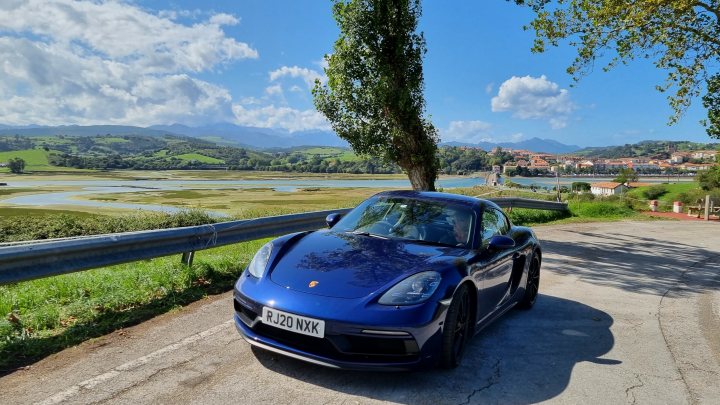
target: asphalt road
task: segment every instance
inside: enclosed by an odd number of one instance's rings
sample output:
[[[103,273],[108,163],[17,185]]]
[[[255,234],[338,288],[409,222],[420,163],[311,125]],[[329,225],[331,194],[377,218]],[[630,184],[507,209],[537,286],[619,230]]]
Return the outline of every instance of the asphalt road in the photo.
[[[238,335],[231,322],[231,294],[212,297],[178,311],[69,349],[0,379],[0,403],[93,403],[134,404],[138,403],[343,404],[387,402],[404,404],[531,403],[705,403],[720,404],[720,224],[657,221],[563,225],[535,228],[544,246],[540,296],[534,310],[510,312],[472,341],[463,364],[455,370],[408,373],[362,373],[330,370],[250,348]]]

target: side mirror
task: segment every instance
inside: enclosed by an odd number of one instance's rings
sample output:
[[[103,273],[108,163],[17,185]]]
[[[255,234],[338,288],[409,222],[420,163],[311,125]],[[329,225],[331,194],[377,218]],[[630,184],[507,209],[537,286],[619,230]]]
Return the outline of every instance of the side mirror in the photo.
[[[511,238],[507,236],[501,235],[495,235],[490,239],[488,247],[499,250],[502,250],[511,248],[515,246],[515,241]]]
[[[326,218],[326,223],[329,229],[333,226],[341,219],[342,215],[338,213],[332,213],[334,214],[329,214]]]

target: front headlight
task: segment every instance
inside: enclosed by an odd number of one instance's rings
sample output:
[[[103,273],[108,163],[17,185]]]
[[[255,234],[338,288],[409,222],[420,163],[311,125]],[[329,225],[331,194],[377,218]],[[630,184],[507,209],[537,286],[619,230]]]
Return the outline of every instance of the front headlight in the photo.
[[[440,284],[441,278],[440,273],[433,271],[426,271],[409,277],[401,281],[385,293],[378,302],[383,305],[408,305],[417,304],[425,301],[431,297]]]
[[[248,272],[253,276],[260,279],[263,275],[267,266],[272,250],[273,246],[270,241],[263,246],[257,252],[248,266]]]

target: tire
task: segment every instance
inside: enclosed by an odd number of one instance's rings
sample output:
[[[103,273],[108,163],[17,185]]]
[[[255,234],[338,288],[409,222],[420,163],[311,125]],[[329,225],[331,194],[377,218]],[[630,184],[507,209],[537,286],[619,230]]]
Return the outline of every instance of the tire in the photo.
[[[537,252],[533,256],[528,272],[527,280],[524,294],[518,305],[519,308],[527,310],[531,309],[536,301],[539,290],[540,276],[540,260],[537,255]]]
[[[457,367],[461,361],[470,336],[471,328],[470,314],[472,313],[470,306],[470,298],[468,286],[464,284],[459,287],[454,296],[447,313],[443,333],[441,359],[441,368],[450,369]]]

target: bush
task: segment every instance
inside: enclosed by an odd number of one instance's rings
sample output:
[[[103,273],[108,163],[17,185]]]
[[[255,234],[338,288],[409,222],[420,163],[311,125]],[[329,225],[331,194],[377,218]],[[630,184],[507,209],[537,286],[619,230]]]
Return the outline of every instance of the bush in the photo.
[[[172,214],[160,213],[143,213],[113,217],[101,215],[82,216],[65,214],[56,215],[52,214],[46,214],[34,216],[21,216],[0,218],[0,242],[7,242],[58,238],[155,229],[161,229],[208,224],[217,222],[217,218],[199,210],[188,210]]]
[[[535,224],[545,223],[567,218],[572,216],[570,210],[560,211],[534,210],[529,209],[513,209],[509,214],[512,223],[516,225],[527,226]]]
[[[713,189],[720,188],[720,166],[716,166],[705,172],[699,173],[696,178],[700,185],[702,189],[707,191]]]
[[[678,194],[678,200],[682,201],[686,205],[696,205],[700,203],[704,204],[705,196],[709,194],[711,198],[715,203],[715,205],[720,205],[720,189],[715,189],[708,191],[703,190],[699,189],[695,189],[685,192]]]
[[[582,194],[578,194],[574,196],[573,195],[573,200],[576,201],[591,201],[595,200],[595,195],[590,193],[586,193]]]
[[[664,185],[654,185],[649,187],[642,192],[645,197],[649,200],[655,200],[657,199],[668,192]]]
[[[591,189],[591,184],[587,182],[573,182],[571,185],[571,189],[577,192],[589,192]]]
[[[632,209],[627,207],[625,204],[604,201],[600,202],[589,202],[581,204],[576,207],[571,207],[572,214],[580,217],[595,218],[620,217],[635,215],[635,213]]]

